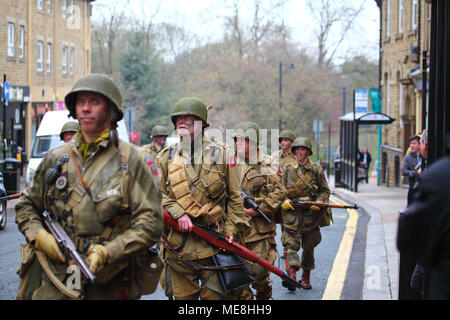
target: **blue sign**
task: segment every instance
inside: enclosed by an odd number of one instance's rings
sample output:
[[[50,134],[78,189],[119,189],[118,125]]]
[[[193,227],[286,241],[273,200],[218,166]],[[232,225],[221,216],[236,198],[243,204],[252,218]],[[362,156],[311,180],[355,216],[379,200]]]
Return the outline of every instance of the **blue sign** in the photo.
[[[5,81],[4,86],[4,95],[5,103],[7,103],[9,99],[9,85],[8,81]]]
[[[368,112],[368,90],[364,89],[356,89],[354,92],[354,98],[355,112],[360,113],[364,113]]]

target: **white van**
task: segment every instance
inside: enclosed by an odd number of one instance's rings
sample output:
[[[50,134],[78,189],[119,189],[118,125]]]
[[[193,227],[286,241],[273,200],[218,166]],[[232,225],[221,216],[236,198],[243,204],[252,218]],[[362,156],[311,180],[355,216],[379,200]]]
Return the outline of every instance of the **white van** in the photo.
[[[42,120],[36,133],[36,136],[33,140],[26,175],[26,186],[28,186],[34,177],[35,171],[46,153],[50,150],[63,144],[64,143],[60,138],[60,133],[63,126],[66,122],[76,120],[71,117],[68,117],[70,111],[66,110],[60,111],[50,111],[46,112]],[[126,125],[124,120],[119,121],[117,130],[120,139],[129,142],[129,138]]]

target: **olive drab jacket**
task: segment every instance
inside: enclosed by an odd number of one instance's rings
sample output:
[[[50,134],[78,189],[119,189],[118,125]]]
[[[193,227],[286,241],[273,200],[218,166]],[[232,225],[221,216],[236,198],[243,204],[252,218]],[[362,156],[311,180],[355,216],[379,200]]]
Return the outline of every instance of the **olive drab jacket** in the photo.
[[[303,167],[297,161],[286,164],[283,171],[283,182],[286,188],[287,193],[287,197],[291,200],[295,199],[319,202],[329,202],[330,190],[327,181],[320,166],[315,164],[309,159]],[[322,214],[326,214],[327,209],[323,209],[318,212],[313,212],[313,210],[296,208],[296,212],[299,214],[308,215],[307,220],[312,219],[311,223],[308,222],[305,231],[319,226]]]
[[[45,210],[54,213],[59,219],[64,229],[73,240],[79,253],[85,258],[90,244],[104,244],[108,255],[106,266],[111,266],[113,270],[115,264],[122,264],[134,255],[158,242],[162,233],[163,223],[158,176],[150,168],[143,149],[123,141],[119,140],[119,152],[112,142],[108,139],[99,143],[84,161],[80,153],[80,143],[78,137],[71,141],[48,152],[39,166],[32,182],[28,188],[24,190],[16,206],[16,222],[20,231],[24,234],[28,243],[32,243],[43,224],[40,214]],[[58,161],[62,161],[61,173],[51,185],[43,178],[48,171]],[[87,188],[81,184],[76,168],[77,164]]]
[[[277,158],[278,160],[278,162],[281,169],[283,169],[287,163],[293,162],[297,162],[296,161],[292,153],[290,152],[286,152],[282,150],[277,150],[279,151],[275,151],[272,155],[272,158],[276,160]]]
[[[273,223],[269,223],[261,214],[250,218],[250,224],[252,227],[250,233],[245,236],[246,243],[276,236],[276,221],[275,214],[280,209],[280,205],[285,198],[286,191],[282,183],[281,177],[278,173],[278,169],[272,165],[272,158],[259,151],[257,164],[247,164],[239,158],[238,167],[239,180],[241,184],[242,190],[254,198],[261,210]]]
[[[232,236],[236,239],[244,230],[249,228],[248,220],[244,213],[239,182],[234,164],[229,164],[230,150],[226,147],[203,137],[202,146],[193,152],[181,142],[164,149],[157,157],[157,164],[161,172],[162,205],[176,220],[186,213],[194,221],[207,225],[226,236]],[[218,249],[203,240],[193,233],[181,233],[168,228],[166,236],[173,247],[187,260],[196,260],[211,257],[217,253]],[[172,254],[170,258],[177,258]]]
[[[166,146],[159,147],[161,146],[157,146],[154,142],[147,145],[144,145],[143,148],[145,148],[150,154],[153,159],[157,159],[156,158],[159,152],[163,150],[165,147]]]

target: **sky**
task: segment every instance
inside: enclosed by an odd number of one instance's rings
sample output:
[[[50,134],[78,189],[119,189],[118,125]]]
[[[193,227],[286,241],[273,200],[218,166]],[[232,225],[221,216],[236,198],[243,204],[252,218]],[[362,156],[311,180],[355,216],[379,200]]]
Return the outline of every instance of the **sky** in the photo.
[[[231,0],[197,0],[193,1],[179,0],[130,0],[127,9],[129,13],[138,17],[153,15],[158,7],[158,12],[154,19],[155,22],[164,22],[176,25],[197,36],[204,42],[220,40],[223,34],[224,17],[232,15]],[[357,5],[364,1],[364,9],[358,20],[358,27],[348,36],[348,40],[341,45],[341,49],[336,56],[352,55],[363,54],[374,60],[378,58],[379,20],[379,10],[374,0],[333,0],[337,3],[350,3]],[[305,47],[313,49],[316,45],[313,34],[314,22],[309,13],[304,0],[286,0],[285,6],[278,12],[278,16],[282,18],[286,26],[290,29],[293,41],[301,44]],[[94,7],[92,19],[97,19],[100,14],[104,14],[108,11],[101,9],[102,4],[118,3],[122,7],[126,0],[97,0],[93,3]],[[250,11],[242,13],[244,18],[251,19]],[[241,2],[251,6],[252,0],[241,0]],[[264,3],[274,2],[274,0],[265,0]]]

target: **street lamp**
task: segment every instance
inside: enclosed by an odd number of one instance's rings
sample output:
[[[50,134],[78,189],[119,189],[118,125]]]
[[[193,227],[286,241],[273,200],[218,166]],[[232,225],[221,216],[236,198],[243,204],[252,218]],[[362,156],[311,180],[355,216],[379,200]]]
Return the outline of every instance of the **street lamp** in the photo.
[[[294,69],[294,64],[282,63],[280,60],[279,67],[279,129],[281,133],[282,127],[282,77],[283,73],[293,69]],[[288,68],[283,72],[283,66],[288,66]]]

